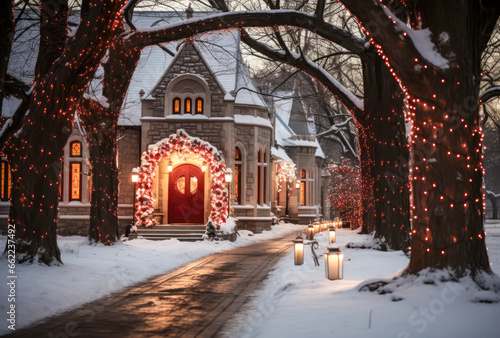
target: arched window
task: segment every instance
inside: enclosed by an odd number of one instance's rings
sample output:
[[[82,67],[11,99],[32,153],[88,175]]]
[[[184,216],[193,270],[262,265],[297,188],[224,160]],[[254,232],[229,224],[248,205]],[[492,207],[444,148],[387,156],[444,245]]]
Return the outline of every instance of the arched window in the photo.
[[[300,178],[301,176],[300,185],[300,205],[305,206],[303,205],[307,205],[306,192],[306,186],[307,173],[305,169],[303,169],[302,168]]]
[[[203,114],[203,99],[201,98],[197,98],[195,102],[196,106],[195,109],[195,113],[198,114]]]
[[[180,114],[181,110],[181,102],[180,98],[176,97],[173,101],[173,105],[172,110],[173,114]]]
[[[64,177],[64,162],[65,164],[64,155],[61,160],[61,168],[59,186],[59,201],[63,201],[64,193],[63,195]]]
[[[235,147],[235,173],[234,180],[235,184],[234,189],[234,199],[236,203],[241,204],[241,198],[242,186],[241,181],[242,171],[242,158],[240,149],[237,147]]]
[[[81,160],[77,161],[71,161],[69,164],[69,173],[70,171],[69,180],[69,201],[81,201],[82,187],[82,164]],[[79,141],[72,141],[70,144],[69,154],[71,158],[82,158],[82,143]]]
[[[188,97],[187,99],[186,97],[184,104],[185,102],[185,108],[184,106],[185,110],[184,113],[187,114],[192,114],[192,99]]]
[[[70,157],[82,157],[82,143],[79,141],[74,141],[70,143]]]
[[[260,205],[267,203],[267,158],[267,154],[264,150],[259,150],[257,156],[257,203]]]
[[[82,185],[82,162],[70,162],[70,175],[69,180],[70,178],[69,184],[70,188],[69,201],[81,201]]]
[[[10,167],[8,162],[2,160],[0,170],[1,170],[0,175],[0,200],[4,201],[8,201],[10,197],[11,189],[11,174]]]

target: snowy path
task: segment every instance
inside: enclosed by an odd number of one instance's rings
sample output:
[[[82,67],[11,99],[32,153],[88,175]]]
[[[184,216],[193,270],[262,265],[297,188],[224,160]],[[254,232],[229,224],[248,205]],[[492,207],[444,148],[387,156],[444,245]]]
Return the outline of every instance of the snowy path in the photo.
[[[167,273],[184,265],[209,255],[260,242],[264,240],[281,237],[288,233],[304,229],[304,226],[289,224],[280,224],[261,234],[253,235],[250,231],[239,230],[241,235],[236,242],[180,242],[176,240],[154,241],[139,239],[118,243],[111,247],[100,245],[89,245],[85,237],[75,236],[57,238],[64,265],[49,267],[42,265],[17,265],[16,270],[17,279],[16,292],[16,330],[47,317],[52,316],[121,290],[152,277]],[[0,312],[4,314],[1,318],[5,317],[8,310],[7,261],[5,256],[0,262],[1,281],[0,286]],[[3,319],[0,325],[0,335],[8,333],[7,322]],[[0,236],[0,247],[5,247],[6,236]]]
[[[260,285],[272,267],[292,246],[292,240],[296,235],[292,233],[282,238],[270,240],[208,256],[168,274],[153,279],[119,294],[96,301],[64,314],[52,318],[40,324],[16,332],[12,337],[29,337],[56,336],[77,334],[88,337],[107,337],[111,334],[117,337],[156,337],[160,336],[191,337],[213,337],[220,329],[247,300],[248,296]]]
[[[407,265],[409,259],[400,252],[384,252],[341,248],[345,255],[344,280],[330,281],[324,277],[324,260],[320,259],[320,267],[314,266],[310,251],[305,251],[305,265],[293,266],[293,256],[291,251],[279,262],[262,289],[253,295],[253,301],[233,319],[234,325],[230,328],[225,328],[225,336],[230,337],[368,337],[393,337],[397,338],[418,337],[468,337],[495,338],[500,336],[500,295],[477,289],[467,277],[459,283],[441,283],[437,275],[424,275],[419,283],[386,295],[357,291],[357,285],[370,278],[393,276]],[[493,270],[500,274],[500,222],[488,221],[486,225],[488,251]],[[363,236],[347,230],[339,230],[337,240],[341,247],[351,241],[361,241]],[[321,245],[319,253],[326,252],[327,235],[323,233],[315,237]],[[479,302],[493,299],[499,302],[491,304]],[[435,284],[424,285],[423,280]]]

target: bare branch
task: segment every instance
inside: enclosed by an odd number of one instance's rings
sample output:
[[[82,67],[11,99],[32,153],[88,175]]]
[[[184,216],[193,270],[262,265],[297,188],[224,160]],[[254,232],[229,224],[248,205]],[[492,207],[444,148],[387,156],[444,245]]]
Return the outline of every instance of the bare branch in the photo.
[[[315,16],[319,19],[323,20],[324,15],[324,11],[326,2],[326,0],[318,0],[317,5],[315,12]]]
[[[337,44],[358,55],[362,56],[365,50],[364,41],[345,30],[339,28],[329,23],[320,20],[313,16],[302,12],[291,10],[271,10],[269,11],[257,11],[233,12],[216,14],[202,19],[193,19],[153,29],[148,28],[134,32],[124,37],[125,45],[129,48],[137,48],[142,49],[148,46],[169,42],[186,38],[199,34],[212,31],[240,28],[249,27],[269,27],[270,21],[276,26],[292,26],[304,28],[314,32],[320,36]]]

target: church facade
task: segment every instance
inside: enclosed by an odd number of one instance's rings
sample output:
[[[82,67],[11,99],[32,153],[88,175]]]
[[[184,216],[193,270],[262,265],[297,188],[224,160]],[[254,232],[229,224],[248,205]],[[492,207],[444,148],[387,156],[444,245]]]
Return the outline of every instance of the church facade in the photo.
[[[226,196],[230,216],[236,217],[238,228],[259,232],[271,228],[274,215],[305,224],[328,216],[323,168],[324,155],[315,137],[307,129],[308,121],[298,99],[269,105],[254,87],[241,56],[239,30],[208,35],[201,38],[179,42],[168,54],[164,48],[154,47],[143,52],[129,89],[119,122],[120,130],[118,142],[119,192],[119,234],[123,234],[127,225],[133,223],[141,225],[142,206],[147,204],[155,224],[204,224],[216,214],[217,194]],[[59,234],[86,234],[88,229],[91,187],[90,171],[84,131],[76,124],[66,147],[61,178]],[[0,206],[3,215],[0,221],[6,225],[8,209],[7,195],[8,177],[7,163],[2,162],[2,198],[6,197]],[[138,26],[150,25],[162,17],[161,13],[140,13],[136,18]],[[231,182],[221,181],[219,169],[223,167],[231,172]],[[132,182],[132,172],[141,174],[143,182]],[[146,181],[150,183],[147,194],[142,194]],[[190,141],[183,141],[171,146],[180,136]],[[287,179],[277,179],[284,176],[283,170],[287,171]],[[150,158],[156,156],[152,170]]]

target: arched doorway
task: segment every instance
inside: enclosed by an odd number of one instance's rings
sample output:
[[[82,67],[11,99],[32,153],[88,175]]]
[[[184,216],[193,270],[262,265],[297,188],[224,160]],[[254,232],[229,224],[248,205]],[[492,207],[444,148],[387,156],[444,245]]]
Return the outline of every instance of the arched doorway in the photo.
[[[168,202],[168,224],[204,224],[204,176],[202,171],[196,166],[188,164],[184,164],[175,168],[170,175],[169,183]]]
[[[155,175],[155,171],[160,161],[164,158],[168,158],[175,154],[182,160],[187,163],[190,158],[196,157],[208,166],[209,172],[209,181],[208,181],[210,193],[210,218],[216,225],[220,226],[226,222],[228,215],[228,194],[226,188],[226,183],[224,179],[226,167],[222,154],[213,146],[207,142],[195,137],[190,137],[184,130],[180,129],[175,134],[152,145],[142,155],[139,170],[139,177],[135,191],[136,196],[134,217],[136,226],[145,226],[147,227],[156,225],[156,221],[153,217],[154,208],[154,200],[152,191]],[[203,182],[204,176],[202,174],[201,179],[197,178],[197,183]]]

